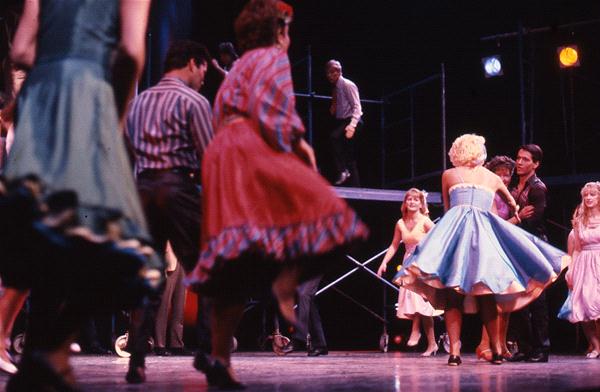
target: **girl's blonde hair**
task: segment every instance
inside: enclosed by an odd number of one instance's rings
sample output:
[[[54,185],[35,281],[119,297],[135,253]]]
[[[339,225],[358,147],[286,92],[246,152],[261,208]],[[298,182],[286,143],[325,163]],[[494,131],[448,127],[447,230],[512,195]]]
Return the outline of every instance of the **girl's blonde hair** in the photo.
[[[572,220],[572,224],[574,229],[579,229],[579,228],[587,226],[589,222],[589,217],[590,213],[589,209],[585,205],[585,203],[583,199],[584,193],[590,190],[596,190],[600,195],[600,182],[587,182],[582,188],[580,192],[582,198],[581,202],[577,207],[574,212]]]
[[[427,193],[416,188],[411,188],[405,193],[403,202],[401,206],[401,213],[403,217],[407,214],[408,210],[406,203],[407,198],[411,195],[417,196],[421,203],[421,207],[419,210],[420,213],[428,217],[429,213],[426,197],[427,197]]]
[[[456,139],[453,143],[448,153],[448,155],[452,163],[455,167],[464,166],[476,166],[483,165],[487,157],[487,154],[485,146],[485,138],[475,134],[464,134]]]

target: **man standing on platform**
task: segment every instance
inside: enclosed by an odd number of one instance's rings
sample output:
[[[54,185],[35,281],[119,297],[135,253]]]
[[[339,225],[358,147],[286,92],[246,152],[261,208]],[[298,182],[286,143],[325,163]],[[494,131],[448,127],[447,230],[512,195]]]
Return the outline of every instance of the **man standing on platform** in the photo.
[[[510,190],[520,208],[519,215],[521,220],[520,227],[547,242],[546,229],[544,223],[544,213],[546,206],[546,199],[547,189],[545,185],[535,174],[540,165],[543,157],[543,151],[538,145],[528,144],[519,147],[516,159],[516,173],[519,178],[517,186]],[[524,308],[512,314],[510,320],[511,330],[516,332],[519,351],[512,357],[511,361],[548,362],[550,347],[548,326],[549,320],[545,290],[537,299]]]
[[[165,73],[157,85],[142,92],[130,105],[126,126],[126,134],[135,158],[135,171],[138,188],[153,239],[156,252],[164,254],[168,241],[179,263],[174,271],[167,272],[167,286],[182,287],[184,274],[194,268],[198,258],[201,214],[200,172],[203,153],[213,136],[211,107],[207,99],[198,92],[203,83],[210,58],[205,46],[191,41],[178,41],[171,44],[165,59]],[[183,349],[183,312],[184,290],[176,288],[171,288],[178,296],[170,313],[177,313],[179,327],[175,337],[171,342],[175,349]],[[209,338],[207,316],[202,306],[199,307],[197,328],[200,350],[208,350]],[[169,308],[165,305],[163,314],[156,315],[156,329],[165,331]],[[156,348],[157,354],[168,355],[162,339]],[[144,332],[151,333],[151,324],[144,327]]]
[[[330,136],[333,149],[335,164],[337,171],[335,185],[341,185],[348,181],[351,186],[359,186],[359,179],[355,155],[355,149],[356,133],[362,129],[362,110],[358,88],[356,84],[342,76],[342,67],[340,62],[336,60],[329,60],[326,65],[326,74],[328,81],[333,85],[332,100],[330,111],[331,115],[335,117],[335,126]]]

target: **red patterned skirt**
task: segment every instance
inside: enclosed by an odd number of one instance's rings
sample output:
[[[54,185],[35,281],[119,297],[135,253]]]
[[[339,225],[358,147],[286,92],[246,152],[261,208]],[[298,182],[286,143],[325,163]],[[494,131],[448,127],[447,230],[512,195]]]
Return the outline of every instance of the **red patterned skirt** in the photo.
[[[349,206],[335,194],[328,182],[292,153],[278,151],[269,146],[260,135],[256,125],[247,119],[238,119],[220,128],[204,155],[202,168],[203,206],[201,252],[198,264],[187,280],[191,285],[200,288],[213,280],[235,279],[230,275],[251,274],[242,279],[270,282],[275,269],[283,263],[314,259],[325,263],[322,256],[348,246],[352,242],[366,238],[368,230]],[[253,260],[249,269],[242,260]],[[232,270],[227,264],[240,266]],[[260,271],[262,264],[269,272],[264,271]]]

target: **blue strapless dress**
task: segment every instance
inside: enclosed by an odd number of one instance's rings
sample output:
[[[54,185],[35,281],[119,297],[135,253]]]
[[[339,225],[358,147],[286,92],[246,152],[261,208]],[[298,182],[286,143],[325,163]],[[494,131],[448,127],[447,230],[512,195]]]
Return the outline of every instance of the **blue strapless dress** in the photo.
[[[522,229],[503,220],[491,211],[495,195],[491,190],[471,184],[462,183],[451,188],[449,194],[451,207],[439,222],[417,246],[412,256],[405,261],[403,267],[394,278],[395,282],[426,297],[436,309],[445,309],[447,287],[467,296],[494,294],[501,311],[510,312],[523,307],[539,296],[544,289],[557,278],[570,259],[564,252]],[[475,312],[474,301],[466,301],[464,312]]]

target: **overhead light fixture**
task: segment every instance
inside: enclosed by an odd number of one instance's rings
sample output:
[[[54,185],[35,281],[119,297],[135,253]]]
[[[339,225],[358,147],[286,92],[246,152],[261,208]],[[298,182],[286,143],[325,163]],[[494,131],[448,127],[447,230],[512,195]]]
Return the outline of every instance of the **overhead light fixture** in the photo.
[[[565,68],[580,67],[580,58],[579,51],[577,45],[565,45],[557,48],[557,52],[559,61],[560,68]]]
[[[489,78],[503,75],[503,71],[501,59],[500,55],[495,55],[482,58],[482,64],[484,72],[484,77]]]

